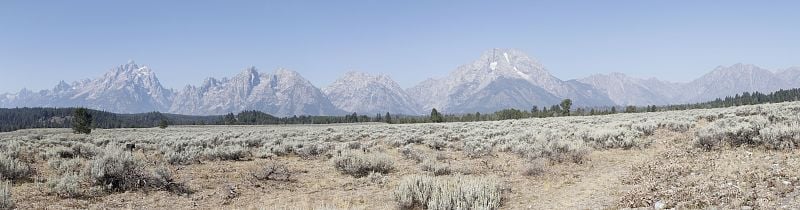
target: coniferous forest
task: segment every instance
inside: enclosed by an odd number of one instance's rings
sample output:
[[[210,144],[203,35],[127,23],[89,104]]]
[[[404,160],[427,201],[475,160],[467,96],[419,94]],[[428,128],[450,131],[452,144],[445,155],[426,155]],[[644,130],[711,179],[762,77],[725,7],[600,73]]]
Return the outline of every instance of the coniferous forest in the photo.
[[[354,113],[343,116],[304,116],[278,117],[259,111],[244,111],[237,114],[231,113],[226,115],[196,116],[171,114],[155,112],[132,114],[121,114],[88,109],[89,113],[92,117],[92,128],[134,128],[157,127],[165,122],[170,125],[257,125],[280,124],[319,124],[376,122],[393,123],[465,122],[531,118],[539,118],[565,116],[581,116],[613,114],[622,112],[629,113],[695,109],[718,108],[735,106],[796,101],[800,98],[800,88],[781,90],[767,94],[756,92],[751,93],[747,92],[706,102],[689,104],[634,106],[582,107],[574,108],[570,107],[572,101],[565,100],[549,107],[542,107],[532,106],[530,110],[505,109],[490,113],[447,114],[433,110],[429,116],[415,116],[386,113],[382,114],[361,115]],[[75,108],[0,108],[0,132],[4,132],[32,128],[68,128],[72,126]]]

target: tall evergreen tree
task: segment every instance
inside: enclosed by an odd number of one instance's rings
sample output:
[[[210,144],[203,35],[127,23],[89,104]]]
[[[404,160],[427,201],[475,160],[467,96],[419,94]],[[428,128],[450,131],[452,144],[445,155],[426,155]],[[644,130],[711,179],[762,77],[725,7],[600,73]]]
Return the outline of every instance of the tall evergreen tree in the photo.
[[[73,122],[72,129],[73,127],[73,132],[77,134],[90,134],[91,132],[92,120],[92,116],[88,111],[86,108],[76,108],[73,115]]]
[[[546,106],[545,105],[542,109],[542,110],[537,117],[541,118],[544,117],[545,117],[545,116],[548,112],[548,110]]]
[[[228,125],[232,125],[237,123],[237,122],[236,118],[233,113],[228,113],[230,114],[225,115],[224,120],[224,124]]]
[[[636,110],[636,106],[628,105],[630,106],[626,106],[625,111],[627,113],[634,113],[638,110]]]
[[[168,126],[168,121],[165,119],[161,119],[160,123],[159,121],[159,125],[158,127],[162,129],[166,129]]]
[[[439,123],[444,121],[443,117],[434,107],[431,112],[430,117],[431,121],[435,123]]]

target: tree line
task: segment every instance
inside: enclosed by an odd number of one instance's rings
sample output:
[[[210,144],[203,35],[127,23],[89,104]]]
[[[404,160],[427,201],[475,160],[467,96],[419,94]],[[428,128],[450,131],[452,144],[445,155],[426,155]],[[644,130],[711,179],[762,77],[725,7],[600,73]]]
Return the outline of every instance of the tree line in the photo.
[[[771,93],[766,94],[758,92],[745,92],[705,102],[669,105],[621,106],[589,107],[582,107],[571,109],[572,101],[568,99],[563,100],[562,103],[546,107],[532,106],[530,111],[511,108],[500,110],[490,114],[482,114],[479,112],[466,114],[450,115],[446,115],[436,112],[427,117],[413,117],[413,119],[399,119],[397,123],[443,122],[461,122],[484,121],[529,118],[538,118],[568,116],[585,116],[604,115],[622,113],[635,113],[699,109],[720,108],[747,105],[752,105],[770,103],[776,103],[794,101],[800,101],[800,87],[786,90],[782,89]],[[435,120],[442,118],[444,120]]]
[[[354,113],[343,116],[304,116],[278,117],[259,111],[252,110],[223,115],[201,116],[182,115],[153,112],[134,114],[120,114],[96,110],[80,108],[0,108],[0,132],[4,132],[32,128],[70,128],[79,123],[84,123],[89,129],[96,128],[135,128],[158,127],[165,128],[169,125],[256,125],[279,124],[319,124],[380,122],[385,123],[425,123],[486,121],[527,118],[539,118],[569,116],[580,116],[603,115],[621,113],[631,113],[714,108],[771,103],[775,103],[800,100],[800,88],[786,90],[781,90],[766,94],[758,92],[746,92],[705,102],[670,105],[583,107],[573,108],[571,99],[564,99],[561,103],[542,107],[532,106],[530,110],[524,110],[511,108],[488,113],[445,114],[433,108],[428,116],[401,115],[388,113],[371,115],[361,115]],[[78,120],[75,116],[82,116],[83,121]]]

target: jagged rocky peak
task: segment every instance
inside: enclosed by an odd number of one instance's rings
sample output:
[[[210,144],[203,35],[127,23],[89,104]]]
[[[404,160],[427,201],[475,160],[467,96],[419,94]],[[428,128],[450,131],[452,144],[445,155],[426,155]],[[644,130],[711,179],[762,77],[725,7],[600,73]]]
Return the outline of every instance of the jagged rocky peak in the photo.
[[[535,64],[541,67],[541,64],[536,60],[532,58],[527,54],[521,50],[510,48],[492,48],[494,49],[487,50],[482,53],[480,60],[485,60],[491,64],[493,62],[497,62],[498,65],[504,63],[509,64],[513,64],[526,63]]]
[[[54,92],[61,92],[70,90],[72,87],[72,85],[66,83],[64,80],[60,80],[59,82],[53,89]]]
[[[498,78],[520,79],[527,80],[544,87],[552,87],[559,86],[560,81],[549,73],[542,64],[521,50],[513,49],[495,48],[484,51],[479,58],[470,64],[464,65],[459,67],[449,75],[450,80],[461,81],[471,81],[479,86],[484,86]],[[560,91],[552,88],[545,88],[549,91],[556,92]]]
[[[310,82],[297,72],[286,68],[277,68],[273,73],[273,81],[278,84],[282,84],[288,86],[302,85],[313,86]]]
[[[285,68],[281,67],[274,70],[273,74],[277,76],[277,77],[290,78],[302,78],[302,77],[298,72]]]
[[[368,113],[384,113],[386,112],[408,114],[418,114],[419,107],[415,100],[411,97],[394,81],[388,75],[382,74],[375,75],[363,72],[349,71],[330,85],[322,90],[336,107],[349,112]]]
[[[609,77],[618,78],[629,78],[626,74],[619,72],[612,72],[608,74]]]
[[[353,82],[377,82],[385,84],[395,83],[391,78],[391,77],[385,74],[372,74],[364,72],[354,71],[349,71],[344,74],[344,76],[338,79],[337,82],[344,82],[348,83]]]
[[[746,74],[755,73],[767,72],[772,73],[771,71],[764,69],[752,64],[737,63],[730,66],[720,66],[716,67],[713,71],[709,73],[709,75],[730,74],[741,74],[748,73]]]
[[[585,78],[577,79],[580,82],[590,84],[594,84],[603,83],[601,84],[617,83],[632,82],[637,83],[644,80],[637,78],[631,77],[623,73],[619,72],[612,72],[605,74],[593,74]]]
[[[201,86],[201,88],[205,88],[214,87],[220,85],[220,81],[215,78],[211,77],[209,77],[205,79]]]
[[[253,66],[246,68],[243,70],[232,79],[235,83],[245,83],[242,85],[254,86],[258,85],[260,81],[260,75],[257,69]]]
[[[123,85],[127,85],[132,82],[144,83],[149,86],[156,87],[157,85],[160,89],[160,84],[158,84],[158,80],[155,74],[150,67],[146,66],[140,66],[131,59],[128,63],[118,66],[112,69],[108,72],[101,78],[101,82],[110,85],[116,86]]]
[[[538,74],[547,73],[543,65],[522,51],[515,49],[494,48],[490,50],[485,51],[481,56],[473,65],[478,64],[485,67],[486,70],[493,74],[496,74],[507,77],[515,77],[528,78],[532,76],[532,74]]]
[[[247,110],[257,110],[279,116],[304,115],[332,115],[340,113],[320,91],[296,72],[286,69],[280,68],[270,73],[261,73],[254,67],[249,67],[242,70],[230,79],[226,78],[219,79],[207,78],[200,88],[186,88],[183,93],[179,93],[169,112],[187,114],[222,114]]]
[[[772,77],[776,75],[771,71],[764,69],[752,64],[737,63],[730,66],[719,66],[715,68],[712,72],[706,74],[699,78],[695,80],[701,82],[713,80],[725,80],[729,79],[734,80],[746,80],[749,78],[757,78]]]
[[[350,70],[352,71],[347,71],[343,77],[341,78],[346,79],[367,79],[373,77],[373,75],[369,74],[369,73],[357,71],[354,71]]]

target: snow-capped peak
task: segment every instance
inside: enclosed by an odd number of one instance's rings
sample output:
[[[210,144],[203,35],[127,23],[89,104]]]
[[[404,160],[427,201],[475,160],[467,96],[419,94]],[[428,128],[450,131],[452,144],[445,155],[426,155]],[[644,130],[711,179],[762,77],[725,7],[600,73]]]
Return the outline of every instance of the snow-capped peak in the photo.
[[[151,69],[147,66],[143,66],[136,71],[137,75],[144,76],[151,76],[153,74]]]

